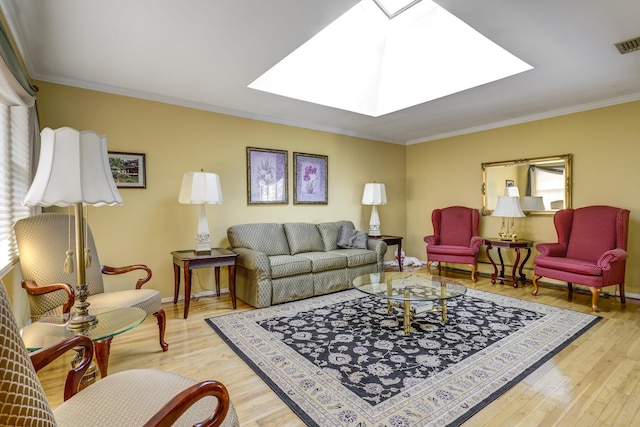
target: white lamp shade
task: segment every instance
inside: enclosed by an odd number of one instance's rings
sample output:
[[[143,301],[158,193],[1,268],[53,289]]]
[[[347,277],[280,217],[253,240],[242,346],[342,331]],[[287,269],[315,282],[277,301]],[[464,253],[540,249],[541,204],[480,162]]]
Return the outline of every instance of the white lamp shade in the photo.
[[[377,183],[366,183],[365,186],[362,199],[362,205],[383,205],[387,203],[385,185],[381,183]]]
[[[506,187],[506,196],[513,197],[518,197],[520,196],[518,187],[512,186],[508,187]]]
[[[523,196],[521,202],[521,207],[523,211],[544,211],[545,208],[542,196]]]
[[[186,172],[183,177],[181,188],[179,195],[179,203],[186,204],[222,204],[223,198],[219,176],[215,173],[197,172]]]
[[[497,206],[495,210],[493,211],[492,216],[503,217],[525,217],[525,215],[520,207],[519,198],[515,197],[502,196],[498,198]]]
[[[81,203],[94,206],[109,205],[122,205],[123,201],[119,193],[113,178],[109,164],[106,137],[100,136],[95,131],[80,131],[67,127],[54,130],[48,127],[41,131],[41,148],[39,161],[35,177],[23,203],[28,206],[69,206]]]

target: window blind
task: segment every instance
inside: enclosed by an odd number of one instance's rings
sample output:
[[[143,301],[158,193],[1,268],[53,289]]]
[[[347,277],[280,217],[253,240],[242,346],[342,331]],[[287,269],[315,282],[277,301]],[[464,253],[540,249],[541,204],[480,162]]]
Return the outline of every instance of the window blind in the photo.
[[[4,275],[18,258],[18,253],[13,228],[15,221],[29,215],[31,209],[21,204],[28,191],[30,180],[30,153],[29,130],[29,108],[22,106],[12,106],[0,105],[0,258],[0,278]]]

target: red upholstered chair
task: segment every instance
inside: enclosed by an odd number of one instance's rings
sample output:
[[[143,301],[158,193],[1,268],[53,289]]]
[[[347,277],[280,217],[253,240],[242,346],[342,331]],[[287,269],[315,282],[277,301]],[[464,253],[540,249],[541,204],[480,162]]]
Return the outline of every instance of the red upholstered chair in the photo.
[[[600,311],[597,306],[601,288],[618,284],[621,303],[625,303],[624,285],[627,251],[628,224],[630,211],[610,206],[591,206],[575,209],[563,209],[554,214],[554,223],[558,238],[558,243],[542,243],[535,246],[540,253],[534,260],[533,296],[538,294],[538,280],[543,277],[568,282],[569,298],[572,299],[573,283],[588,286],[592,294],[592,307],[595,312]]]
[[[483,239],[478,236],[479,215],[478,210],[460,206],[454,206],[441,209],[435,209],[432,213],[433,235],[424,237],[424,240],[427,244],[426,250],[427,254],[427,268],[430,268],[431,262],[438,262],[438,273],[441,274],[441,262],[467,264],[471,267],[471,279],[476,282],[477,260],[480,247],[483,243]]]

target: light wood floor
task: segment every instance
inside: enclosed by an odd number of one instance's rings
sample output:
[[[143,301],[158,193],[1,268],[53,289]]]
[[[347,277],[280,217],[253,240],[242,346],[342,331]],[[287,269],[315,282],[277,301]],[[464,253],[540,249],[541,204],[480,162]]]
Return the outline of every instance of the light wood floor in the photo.
[[[602,298],[600,304],[602,320],[548,362],[466,422],[463,426],[638,426],[640,422],[640,301],[628,299],[624,309],[617,298]],[[182,304],[164,304],[168,319],[166,339],[170,346],[168,352],[162,353],[158,344],[155,318],[149,318],[140,326],[115,338],[112,344],[109,373],[134,368],[153,368],[171,371],[199,380],[215,379],[227,385],[242,426],[304,426],[297,417],[210,328],[203,319],[232,312],[229,294],[218,297],[208,297],[192,302],[188,320],[182,318]],[[509,285],[492,285],[487,277],[480,277],[473,288],[583,312],[590,312],[590,295],[578,294],[568,303],[566,291],[542,287],[537,297],[530,296],[532,285],[516,289]],[[53,407],[61,403],[64,377],[70,358],[55,363],[41,371],[40,376]],[[238,300],[238,310],[252,309]]]

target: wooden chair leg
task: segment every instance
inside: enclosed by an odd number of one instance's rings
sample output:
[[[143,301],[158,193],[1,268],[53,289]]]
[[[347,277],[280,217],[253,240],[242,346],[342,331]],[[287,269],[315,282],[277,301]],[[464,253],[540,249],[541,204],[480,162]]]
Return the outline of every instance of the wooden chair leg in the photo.
[[[471,264],[469,265],[471,268],[471,277],[473,283],[477,282],[477,267],[475,264]]]
[[[535,275],[534,276],[532,281],[533,285],[533,290],[531,294],[535,297],[538,293],[538,279],[539,279],[543,276]]]
[[[572,301],[573,297],[573,284],[568,282],[567,284],[568,286],[568,300],[571,301]]]
[[[159,329],[159,342],[161,347],[163,351],[168,351],[168,345],[164,340],[166,324],[166,315],[163,309],[161,309],[153,314],[156,316]]]
[[[598,307],[598,302],[601,290],[600,288],[589,288],[592,294],[592,309],[595,313],[600,311]]]
[[[113,338],[114,337],[110,337],[103,340],[95,341],[94,344],[94,350],[96,360],[101,377],[106,377],[108,372],[108,366],[110,350],[110,345]]]
[[[619,286],[619,292],[621,303],[622,305],[626,304],[626,299],[624,291],[624,283],[620,283]]]

